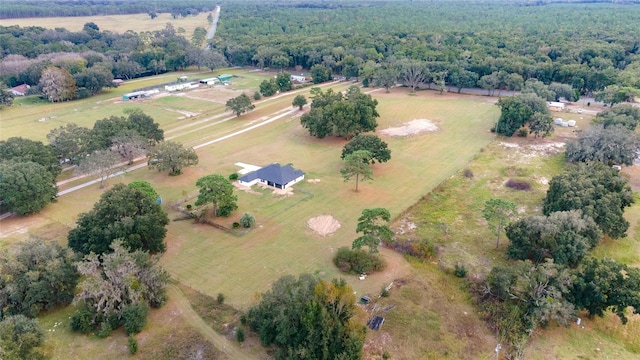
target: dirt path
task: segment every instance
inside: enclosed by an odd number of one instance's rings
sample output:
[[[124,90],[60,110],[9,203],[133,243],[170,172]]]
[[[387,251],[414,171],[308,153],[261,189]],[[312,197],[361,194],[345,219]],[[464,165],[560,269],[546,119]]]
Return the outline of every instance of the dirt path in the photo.
[[[167,288],[167,292],[170,298],[178,304],[183,313],[182,315],[187,322],[196,329],[220,351],[225,353],[230,359],[237,360],[241,360],[245,359],[250,360],[258,360],[258,358],[242,350],[235,344],[222,335],[216,332],[202,320],[202,319],[195,311],[188,300],[180,290],[174,285],[169,285]]]

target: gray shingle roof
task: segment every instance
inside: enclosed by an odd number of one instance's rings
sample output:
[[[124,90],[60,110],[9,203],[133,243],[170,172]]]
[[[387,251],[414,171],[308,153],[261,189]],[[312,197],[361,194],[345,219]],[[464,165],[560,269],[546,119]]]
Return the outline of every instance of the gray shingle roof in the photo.
[[[245,175],[238,179],[244,182],[251,182],[257,178],[277,184],[284,185],[305,174],[300,170],[296,170],[290,165],[286,165],[282,166],[278,163],[274,163],[261,168],[255,171]]]

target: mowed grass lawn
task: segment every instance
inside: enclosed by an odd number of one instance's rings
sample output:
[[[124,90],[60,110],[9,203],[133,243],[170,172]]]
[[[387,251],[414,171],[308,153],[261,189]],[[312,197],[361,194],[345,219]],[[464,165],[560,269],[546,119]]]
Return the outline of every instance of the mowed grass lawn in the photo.
[[[101,31],[107,30],[116,33],[123,33],[130,30],[136,32],[156,31],[164,29],[167,23],[171,23],[177,32],[180,28],[184,28],[184,33],[178,32],[190,41],[196,27],[203,27],[208,30],[209,26],[207,20],[208,12],[203,12],[196,16],[180,17],[175,19],[168,13],[159,13],[157,17],[153,19],[147,14],[108,15],[96,16],[63,17],[33,18],[2,19],[2,25],[7,26],[18,25],[22,27],[35,26],[43,27],[48,29],[63,28],[75,32],[82,31],[84,24],[91,22],[95,23]]]

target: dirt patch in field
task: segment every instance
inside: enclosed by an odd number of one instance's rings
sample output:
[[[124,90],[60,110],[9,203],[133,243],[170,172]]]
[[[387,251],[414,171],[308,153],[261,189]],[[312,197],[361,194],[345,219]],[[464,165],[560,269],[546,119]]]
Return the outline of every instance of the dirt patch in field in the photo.
[[[322,236],[328,236],[332,234],[340,228],[341,224],[335,219],[330,215],[322,215],[309,219],[307,223],[309,228],[313,230]]]
[[[307,179],[307,182],[310,183],[318,183],[322,180],[321,179],[317,179],[318,178],[314,179]]]
[[[413,135],[425,132],[433,132],[439,130],[438,126],[431,121],[427,119],[416,119],[401,125],[403,126],[389,128],[382,130],[381,133],[388,136],[396,137],[400,137]]]
[[[540,156],[553,156],[563,151],[565,146],[565,142],[549,142],[533,144],[523,144],[515,142],[501,142],[498,144],[508,152],[508,158],[520,163],[526,163],[532,158]]]

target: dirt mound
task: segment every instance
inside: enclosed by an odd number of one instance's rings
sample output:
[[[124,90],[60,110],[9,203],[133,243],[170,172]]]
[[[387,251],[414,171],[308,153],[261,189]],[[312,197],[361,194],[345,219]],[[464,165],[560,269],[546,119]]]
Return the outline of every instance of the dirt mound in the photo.
[[[332,234],[340,228],[341,224],[335,219],[330,215],[321,215],[308,220],[308,226],[313,230],[322,236],[327,236]]]
[[[429,132],[438,131],[439,129],[434,123],[427,119],[415,119],[398,127],[388,128],[381,131],[382,134],[395,137],[407,136],[416,134],[424,132]]]

